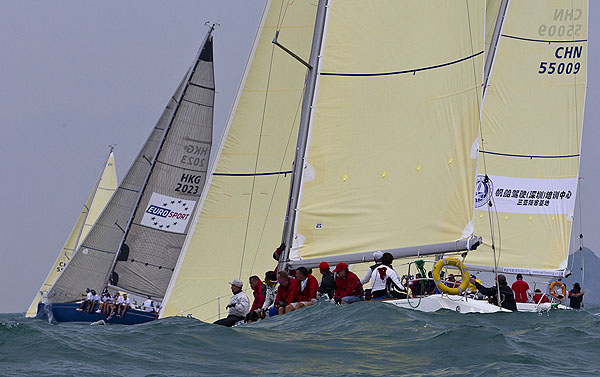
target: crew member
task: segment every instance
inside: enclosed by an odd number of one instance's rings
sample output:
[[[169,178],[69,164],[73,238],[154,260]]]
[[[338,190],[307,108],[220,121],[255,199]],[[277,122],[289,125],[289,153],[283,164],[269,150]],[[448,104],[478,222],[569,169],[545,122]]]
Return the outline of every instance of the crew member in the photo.
[[[341,303],[348,304],[364,300],[364,293],[362,285],[359,278],[352,272],[348,270],[348,264],[341,262],[336,265],[334,272],[337,273],[335,296],[334,296],[336,303]]]
[[[266,283],[262,282],[258,276],[254,275],[249,278],[249,282],[251,287],[253,291],[254,300],[252,306],[250,310],[251,312],[256,310],[262,307],[265,301],[266,295],[267,287]]]
[[[267,287],[265,301],[261,309],[262,313],[260,313],[262,318],[267,312],[269,316],[274,316],[278,314],[278,310],[279,309],[275,308],[276,298],[279,286],[276,273],[273,271],[267,271],[265,274],[265,280]]]
[[[533,302],[537,304],[542,303],[546,303],[550,302],[550,301],[547,296],[548,295],[543,294],[540,289],[535,289],[533,297]]]
[[[233,295],[230,299],[229,304],[225,307],[229,309],[229,313],[227,317],[214,322],[214,324],[230,327],[243,320],[248,312],[250,307],[249,299],[245,292],[242,291],[243,283],[241,280],[237,279],[229,282]]]
[[[318,295],[327,295],[329,299],[334,298],[335,286],[335,279],[334,274],[330,270],[330,265],[326,262],[321,262],[318,267],[319,267],[322,278],[318,291]]]
[[[308,272],[308,271],[305,267],[301,267],[296,270],[296,275],[298,286],[297,302],[293,302],[286,306],[285,313],[288,313],[294,310],[299,309],[305,306],[313,306],[317,301],[316,297],[319,286],[318,282],[314,276]]]
[[[395,270],[391,266],[393,261],[393,257],[391,253],[384,253],[380,259],[380,263],[373,271],[371,279],[371,295],[373,300],[379,300],[387,298],[390,294],[391,290],[389,286],[393,285],[400,290],[404,290],[405,288],[401,282]]]
[[[500,306],[506,309],[513,311],[517,311],[517,308],[513,292],[507,284],[506,277],[500,274],[497,278],[499,286],[500,296]],[[470,283],[476,286],[479,292],[486,296],[490,298],[493,304],[498,305],[498,288],[495,286],[491,288],[484,287],[482,284],[478,283],[474,277],[470,277]]]
[[[277,274],[277,278],[279,285],[275,302],[275,306],[278,310],[278,314],[280,315],[284,314],[287,306],[293,302],[297,302],[298,292],[298,283],[295,278],[290,278],[287,272],[283,271],[279,271]]]
[[[528,283],[523,280],[523,276],[519,273],[516,277],[517,280],[512,284],[511,288],[515,295],[515,301],[517,302],[524,303],[528,301],[528,297],[532,294],[531,293]]]
[[[573,289],[568,292],[568,296],[570,300],[569,306],[574,309],[581,309],[581,304],[583,300],[584,291],[582,291],[580,286],[578,282],[573,284]]]
[[[364,285],[368,283],[370,281],[372,281],[372,275],[374,270],[381,265],[381,257],[382,259],[384,253],[381,251],[375,251],[373,254],[373,259],[375,263],[375,264],[371,265],[367,271],[365,275],[361,280],[361,283]]]

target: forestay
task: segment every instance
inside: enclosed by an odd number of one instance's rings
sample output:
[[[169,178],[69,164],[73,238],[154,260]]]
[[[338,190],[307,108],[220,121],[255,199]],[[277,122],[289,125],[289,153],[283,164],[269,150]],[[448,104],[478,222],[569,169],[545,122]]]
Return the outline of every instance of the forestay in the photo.
[[[491,232],[495,234],[494,241],[501,271],[552,275],[566,267],[577,186],[586,82],[587,36],[588,3],[583,0],[552,0],[537,2],[522,0],[511,0],[505,20],[483,105],[475,209],[475,233],[484,237],[484,244],[477,251],[469,253],[466,264],[494,266]],[[489,184],[484,179],[485,173],[490,178]]]
[[[96,183],[86,202],[82,211],[65,244],[58,257],[27,311],[26,317],[35,317],[37,312],[38,304],[48,292],[69,262],[78,246],[87,235],[93,225],[96,221],[114,193],[117,187],[117,180],[114,162],[114,153],[111,151],[105,164],[100,178]]]
[[[199,204],[200,208],[193,223],[194,232],[189,235],[163,305],[162,317],[184,314],[206,321],[213,321],[226,312],[225,306],[231,293],[228,282],[235,278],[246,280],[248,276],[255,274],[262,277],[265,271],[275,268],[276,263],[271,256],[273,250],[280,242],[290,184],[290,177],[295,149],[300,105],[302,97],[306,67],[271,42],[279,29],[278,42],[304,59],[309,55],[316,8],[311,2],[301,1],[274,0],[266,3],[246,68],[215,160],[211,166],[208,187]]]
[[[330,3],[313,120],[311,125],[291,259],[321,258],[330,256],[456,241],[471,236],[472,200],[476,161],[470,150],[478,132],[484,50],[484,1],[440,1],[418,2],[337,0]]]

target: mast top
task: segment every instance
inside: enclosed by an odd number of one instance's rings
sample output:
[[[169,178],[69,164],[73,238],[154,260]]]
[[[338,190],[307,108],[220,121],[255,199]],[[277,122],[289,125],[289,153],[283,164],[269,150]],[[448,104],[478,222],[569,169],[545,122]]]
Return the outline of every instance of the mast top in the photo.
[[[204,25],[209,27],[209,29],[208,34],[211,35],[216,26],[222,26],[218,23],[214,22],[213,21],[211,26],[211,21],[206,21],[204,24]]]

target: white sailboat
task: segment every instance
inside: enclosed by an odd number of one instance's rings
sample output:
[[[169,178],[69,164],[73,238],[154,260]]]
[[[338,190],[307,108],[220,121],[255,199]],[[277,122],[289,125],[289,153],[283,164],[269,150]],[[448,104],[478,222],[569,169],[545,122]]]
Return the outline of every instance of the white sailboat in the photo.
[[[282,238],[287,246],[280,261],[279,268],[315,267],[322,261],[360,264],[373,260],[373,251],[384,250],[401,259],[467,252],[465,261],[478,271],[495,271],[495,261],[507,262],[500,272],[550,270],[549,277],[564,273],[570,230],[569,205],[536,207],[556,212],[515,213],[516,224],[491,238],[484,224],[486,213],[474,207],[477,174],[488,174],[488,178],[513,177],[515,182],[538,182],[527,191],[540,190],[552,179],[545,193],[577,177],[585,82],[585,44],[587,33],[587,2],[558,0],[535,3],[520,1],[434,1],[424,2],[320,0],[315,10],[297,2],[277,1],[267,2],[249,62],[206,191],[169,288],[161,316],[186,315],[210,322],[226,311],[227,280],[262,274],[273,267],[269,252]],[[443,308],[465,312],[497,312],[500,307],[465,297],[442,294],[419,299],[418,310],[433,311]],[[295,157],[290,157],[291,134],[298,118],[289,119],[300,108]],[[571,53],[558,74],[558,62],[554,62],[559,46]],[[296,97],[278,96],[276,106],[272,94],[282,88],[295,88]],[[512,218],[512,212],[499,208],[497,203],[492,206],[489,214]],[[291,188],[287,197],[282,197],[282,184],[291,170]],[[387,301],[397,306],[415,308],[415,299]],[[559,240],[551,252],[547,243],[533,244],[552,235]],[[494,260],[491,244],[507,238],[499,252]],[[540,218],[535,227],[523,228],[522,219]],[[283,237],[278,237],[278,220],[284,223]],[[545,144],[542,136],[551,131],[552,142]],[[514,160],[501,160],[502,154],[515,154]],[[250,147],[239,145],[243,134]],[[278,47],[269,44],[274,35]],[[474,250],[483,241],[483,251]],[[518,170],[528,163],[535,167]]]
[[[114,161],[114,154],[112,148],[104,165],[103,171],[91,192],[72,230],[54,264],[26,312],[26,317],[31,318],[36,316],[38,309],[38,305],[58,278],[68,263],[74,252],[86,236],[117,188],[117,182],[116,171]]]
[[[212,125],[215,88],[214,84],[212,32],[214,25],[207,34],[191,66],[168,103],[163,113],[133,164],[95,224],[83,240],[67,266],[47,294],[47,300],[56,321],[82,321],[91,322],[103,319],[102,314],[77,312],[75,308],[83,290],[90,288],[100,292],[107,287],[114,291],[122,291],[159,301],[163,299],[180,252],[205,181],[212,140]],[[155,319],[155,314],[129,310],[126,316],[111,318],[114,323],[133,324]]]

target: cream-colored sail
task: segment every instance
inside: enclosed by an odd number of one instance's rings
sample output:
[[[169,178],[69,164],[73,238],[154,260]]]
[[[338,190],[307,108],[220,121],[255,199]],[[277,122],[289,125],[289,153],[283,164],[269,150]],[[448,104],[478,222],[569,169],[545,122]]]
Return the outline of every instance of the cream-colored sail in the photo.
[[[475,234],[483,236],[484,244],[468,255],[466,262],[475,265],[493,266],[492,231],[497,255],[503,271],[548,274],[553,272],[531,270],[560,270],[566,267],[577,184],[586,81],[587,31],[587,0],[549,0],[536,2],[523,0],[511,0],[488,84],[482,111],[481,136],[475,208]],[[491,185],[483,181],[486,173],[490,179]]]
[[[316,258],[361,252],[455,241],[471,235],[472,199],[476,160],[471,154],[473,142],[477,140],[484,52],[484,31],[485,3],[480,1],[434,1],[422,2],[334,0],[330,2],[314,117],[310,130],[310,136],[291,259]]]
[[[273,249],[280,243],[290,184],[290,175],[296,142],[306,67],[272,43],[276,31],[281,30],[277,41],[304,59],[309,55],[316,10],[315,4],[305,1],[274,0],[267,2],[237,97],[207,182],[208,190],[204,191],[193,225],[194,229],[188,237],[166,295],[161,316],[188,315],[206,321],[215,321],[220,310],[223,315],[231,293],[228,281],[239,278],[245,281],[253,274],[263,276],[265,271],[273,269],[277,263],[271,257]]]
[[[114,153],[111,152],[106,162],[101,176],[94,187],[78,219],[57,259],[31,304],[26,313],[26,317],[36,317],[38,304],[54,283],[70,260],[73,253],[87,234],[112,196],[117,186],[117,180],[114,162]]]

